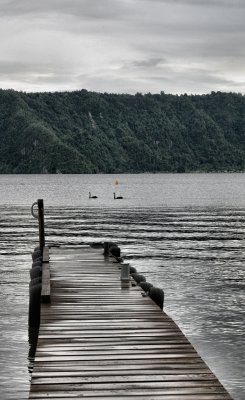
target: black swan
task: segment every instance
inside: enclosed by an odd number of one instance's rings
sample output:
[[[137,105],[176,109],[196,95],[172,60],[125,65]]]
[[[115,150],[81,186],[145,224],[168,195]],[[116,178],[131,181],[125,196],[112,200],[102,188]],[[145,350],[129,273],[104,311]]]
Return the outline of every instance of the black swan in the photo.
[[[94,195],[92,197],[91,192],[89,192],[89,199],[92,199],[90,198],[94,199],[98,198],[98,197]]]
[[[114,194],[113,192],[114,196],[114,199],[123,199],[123,196],[116,196],[115,192]]]

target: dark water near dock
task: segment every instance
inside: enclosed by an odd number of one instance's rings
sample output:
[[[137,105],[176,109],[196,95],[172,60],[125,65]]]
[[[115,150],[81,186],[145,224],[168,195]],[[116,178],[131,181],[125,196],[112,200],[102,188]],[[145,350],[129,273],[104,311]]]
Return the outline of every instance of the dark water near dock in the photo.
[[[31,251],[37,243],[37,221],[30,216],[30,205],[38,198],[44,198],[45,203],[47,243],[68,245],[87,243],[92,241],[117,240],[130,263],[146,276],[147,280],[164,289],[165,293],[165,309],[178,324],[214,372],[236,400],[243,400],[245,396],[244,345],[244,316],[245,208],[245,174],[165,174],[145,175],[112,175],[0,176],[1,193],[0,206],[0,299],[1,303],[0,316],[0,399],[27,399],[29,386],[28,361],[28,331],[27,327],[29,270],[31,265]],[[113,200],[113,191],[124,196],[123,200]],[[98,196],[98,199],[88,200],[88,191]]]

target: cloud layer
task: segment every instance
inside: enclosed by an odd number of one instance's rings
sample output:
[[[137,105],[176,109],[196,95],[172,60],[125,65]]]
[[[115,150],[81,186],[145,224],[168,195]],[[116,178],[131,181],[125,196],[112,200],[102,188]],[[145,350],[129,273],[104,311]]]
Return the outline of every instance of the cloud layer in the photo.
[[[245,9],[245,2],[237,0],[95,0],[12,0],[0,0],[0,32],[2,40],[0,46],[0,86],[24,91],[71,90],[84,88],[95,91],[120,92],[133,93],[137,92],[204,93],[214,90],[233,91],[245,93],[245,27],[244,23]]]

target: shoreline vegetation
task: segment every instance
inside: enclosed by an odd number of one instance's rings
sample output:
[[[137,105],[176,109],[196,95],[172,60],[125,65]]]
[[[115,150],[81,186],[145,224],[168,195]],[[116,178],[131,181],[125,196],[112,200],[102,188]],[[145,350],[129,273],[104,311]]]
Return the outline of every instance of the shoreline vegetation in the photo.
[[[217,172],[224,173],[245,171],[245,96],[239,93],[212,92],[205,95],[173,95],[162,92],[158,94],[114,94],[90,92],[85,89],[73,92],[27,93],[10,90],[0,90],[0,174],[60,174],[106,173],[110,174],[129,173],[180,173],[189,172],[196,173]]]

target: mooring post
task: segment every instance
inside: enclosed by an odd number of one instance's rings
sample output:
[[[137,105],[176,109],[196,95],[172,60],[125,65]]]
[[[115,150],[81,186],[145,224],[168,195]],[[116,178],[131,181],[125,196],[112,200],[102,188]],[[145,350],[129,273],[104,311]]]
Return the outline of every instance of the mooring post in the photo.
[[[38,202],[38,212],[39,230],[39,242],[40,250],[42,253],[43,255],[43,249],[45,246],[45,241],[44,224],[44,208],[43,199],[38,199],[37,204]]]
[[[43,256],[43,248],[45,247],[45,243],[44,224],[44,206],[43,199],[38,199],[37,202],[34,202],[31,207],[31,212],[33,217],[37,219],[38,219],[39,227],[39,249]],[[38,213],[35,212],[34,209],[35,206],[38,206]]]
[[[124,288],[129,288],[130,286],[130,264],[121,264],[121,287]]]

